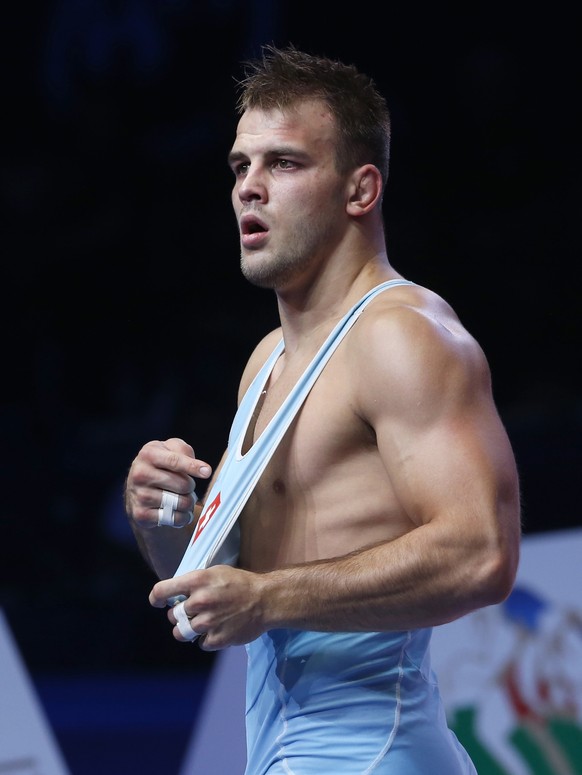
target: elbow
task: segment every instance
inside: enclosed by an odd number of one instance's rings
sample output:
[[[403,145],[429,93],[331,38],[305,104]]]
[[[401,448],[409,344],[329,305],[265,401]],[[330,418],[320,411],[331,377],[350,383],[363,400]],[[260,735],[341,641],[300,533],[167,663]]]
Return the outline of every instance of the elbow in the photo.
[[[495,529],[483,532],[479,542],[476,546],[480,544],[477,563],[481,571],[476,574],[479,586],[478,596],[482,601],[482,606],[496,605],[504,602],[512,592],[515,582],[519,565],[521,538],[521,525],[519,515],[519,502],[512,501],[510,508],[505,509],[499,513],[495,523]]]
[[[508,598],[513,588],[516,578],[519,559],[519,547],[507,545],[498,547],[488,551],[481,564],[480,585],[480,594],[483,606],[493,605],[501,603]]]

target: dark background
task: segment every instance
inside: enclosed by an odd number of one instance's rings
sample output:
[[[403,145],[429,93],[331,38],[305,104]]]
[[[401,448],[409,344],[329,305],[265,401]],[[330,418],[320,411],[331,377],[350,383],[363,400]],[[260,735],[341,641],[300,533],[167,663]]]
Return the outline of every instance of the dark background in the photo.
[[[578,484],[581,470],[580,331],[580,50],[574,15],[557,3],[535,9],[524,3],[455,5],[420,3],[350,5],[341,11],[337,3],[186,0],[67,0],[6,6],[1,27],[4,77],[0,185],[2,229],[3,445],[0,562],[0,600],[31,673],[41,688],[78,677],[206,673],[213,658],[173,642],[162,613],[149,608],[146,595],[155,580],[136,550],[121,508],[121,489],[130,460],[147,440],[178,435],[192,442],[200,456],[215,464],[225,445],[241,369],[256,340],[277,322],[274,295],[249,286],[239,275],[237,234],[230,208],[230,173],[225,162],[235,128],[235,80],[243,60],[258,53],[261,42],[287,43],[352,62],[372,75],[390,104],[393,122],[392,167],[385,205],[389,254],[399,272],[445,296],[483,347],[491,364],[496,400],[514,446],[522,476],[525,534],[580,525]]]

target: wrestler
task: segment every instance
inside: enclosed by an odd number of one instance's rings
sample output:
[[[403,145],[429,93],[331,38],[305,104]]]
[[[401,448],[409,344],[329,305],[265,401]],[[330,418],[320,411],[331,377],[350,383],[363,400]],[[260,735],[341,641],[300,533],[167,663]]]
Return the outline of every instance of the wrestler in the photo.
[[[381,203],[388,176],[390,121],[387,105],[371,80],[351,66],[288,48],[265,47],[260,59],[250,64],[240,85],[239,121],[229,160],[234,178],[232,201],[240,232],[241,268],[249,282],[275,291],[281,324],[257,345],[243,372],[239,388],[239,403],[281,340],[284,344],[245,423],[241,449],[228,449],[212,477],[209,465],[182,439],[149,442],[139,451],[128,472],[124,503],[140,549],[160,579],[149,594],[152,606],[163,607],[180,595],[180,609],[167,608],[175,639],[197,639],[201,649],[215,650],[245,643],[248,654],[247,699],[247,775],[346,773],[474,775],[473,763],[448,727],[430,659],[430,628],[505,599],[511,591],[518,563],[520,530],[519,485],[513,453],[494,401],[486,356],[446,301],[427,288],[411,282],[388,286],[370,301],[325,366],[246,499],[238,520],[239,544],[233,563],[175,574],[204,509],[212,505],[194,496],[194,479],[208,479],[210,493],[229,454],[248,455],[341,318],[369,292],[386,282],[405,279],[389,262]]]

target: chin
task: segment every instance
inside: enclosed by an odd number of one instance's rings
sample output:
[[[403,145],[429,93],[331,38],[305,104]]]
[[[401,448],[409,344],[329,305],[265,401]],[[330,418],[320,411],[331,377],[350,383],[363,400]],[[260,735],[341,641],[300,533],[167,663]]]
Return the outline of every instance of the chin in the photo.
[[[273,289],[275,285],[273,282],[273,278],[270,273],[266,272],[260,267],[250,267],[249,262],[243,258],[241,260],[241,271],[245,279],[252,284],[258,287],[269,289]]]
[[[241,252],[241,270],[244,277],[252,284],[259,287],[272,290],[280,290],[293,283],[300,275],[299,266],[288,259],[274,259],[265,254],[255,253],[250,254]]]

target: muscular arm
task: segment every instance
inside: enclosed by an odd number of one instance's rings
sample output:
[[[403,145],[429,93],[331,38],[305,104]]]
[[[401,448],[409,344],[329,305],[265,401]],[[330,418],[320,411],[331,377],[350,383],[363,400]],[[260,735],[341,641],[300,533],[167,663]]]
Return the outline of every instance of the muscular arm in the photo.
[[[375,433],[379,452],[394,493],[410,521],[410,530],[393,540],[362,549],[344,557],[283,568],[260,575],[221,566],[192,574],[179,581],[191,598],[186,602],[196,630],[206,632],[205,649],[248,641],[267,629],[284,627],[318,630],[397,630],[442,624],[477,608],[499,602],[509,594],[517,567],[520,529],[518,481],[512,451],[492,398],[489,370],[482,351],[451,314],[440,323],[417,309],[403,309],[393,314],[369,315],[355,326],[350,346],[354,361],[352,394],[356,411]],[[155,586],[150,599],[155,606],[177,592],[166,584]]]
[[[493,401],[489,369],[481,349],[450,310],[397,309],[390,314],[373,314],[358,332],[357,352],[366,354],[357,367],[360,415],[375,431],[379,451],[397,501],[415,527],[397,540],[347,559],[342,569],[360,580],[364,592],[378,600],[379,621],[389,628],[438,624],[482,606],[498,602],[510,592],[517,566],[520,528],[518,479],[512,450]]]
[[[389,314],[370,315],[361,328],[356,328],[352,348],[358,361],[354,370],[359,413],[375,432],[379,452],[398,502],[411,521],[412,529],[397,539],[333,561],[282,570],[266,580],[268,625],[321,629],[402,629],[444,623],[479,607],[499,602],[507,596],[513,583],[518,561],[520,524],[518,482],[513,453],[492,399],[489,370],[481,349],[452,315],[439,322],[418,310],[404,308]]]

